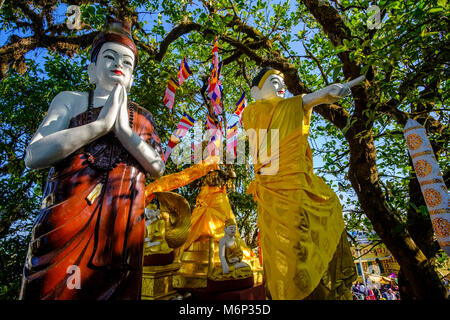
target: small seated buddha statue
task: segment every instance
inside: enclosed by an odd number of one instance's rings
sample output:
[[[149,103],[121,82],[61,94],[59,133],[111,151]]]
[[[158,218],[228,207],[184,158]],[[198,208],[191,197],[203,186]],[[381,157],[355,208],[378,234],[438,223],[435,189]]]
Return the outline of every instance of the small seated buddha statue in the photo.
[[[221,278],[244,278],[252,275],[250,265],[242,261],[243,257],[242,240],[236,237],[237,227],[233,219],[226,219],[224,231],[224,235],[219,242],[219,256],[221,263],[221,269],[217,268],[213,269],[213,274]]]
[[[224,236],[219,241],[219,258],[221,263],[220,266],[216,265],[210,272],[208,276],[208,288],[211,290],[218,291],[235,290],[250,287],[253,285],[253,274],[252,269],[248,264],[243,261],[243,244],[241,238],[236,236],[237,228],[236,222],[232,219],[227,219],[224,228]]]
[[[155,254],[162,254],[169,253],[174,250],[169,246],[165,238],[165,229],[166,231],[165,219],[160,217],[160,210],[151,208],[152,209],[146,209],[146,216],[148,217],[148,221],[146,221],[146,235],[144,249],[144,255]]]

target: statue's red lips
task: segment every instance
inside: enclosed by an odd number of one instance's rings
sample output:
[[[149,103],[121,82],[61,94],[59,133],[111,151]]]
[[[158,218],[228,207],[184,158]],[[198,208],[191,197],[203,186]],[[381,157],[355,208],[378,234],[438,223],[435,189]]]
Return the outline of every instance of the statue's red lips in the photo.
[[[124,75],[122,71],[118,70],[113,70],[112,72],[116,74],[124,76],[122,75]]]

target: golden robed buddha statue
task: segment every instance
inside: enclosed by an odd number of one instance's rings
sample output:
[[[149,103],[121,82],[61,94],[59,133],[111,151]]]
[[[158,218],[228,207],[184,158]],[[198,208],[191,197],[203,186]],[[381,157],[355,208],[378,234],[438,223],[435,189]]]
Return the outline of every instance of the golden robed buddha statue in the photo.
[[[153,208],[146,208],[146,215],[148,219],[146,222],[146,236],[144,248],[144,255],[159,253],[163,254],[171,252],[173,249],[169,247],[169,246],[165,238],[166,224],[165,220],[160,216],[160,210]]]
[[[264,68],[253,80],[251,93],[255,101],[244,109],[242,117],[244,127],[247,132],[253,130],[256,134],[249,137],[251,152],[256,155],[254,167],[255,178],[249,187],[248,192],[253,195],[258,207],[258,222],[267,295],[276,300],[315,299],[351,299],[350,286],[355,277],[354,266],[345,230],[342,209],[338,198],[331,188],[313,172],[312,152],[308,140],[312,108],[316,105],[332,103],[351,93],[350,88],[363,80],[363,76],[344,84],[334,84],[309,94],[285,98],[285,85],[282,72],[269,68]]]

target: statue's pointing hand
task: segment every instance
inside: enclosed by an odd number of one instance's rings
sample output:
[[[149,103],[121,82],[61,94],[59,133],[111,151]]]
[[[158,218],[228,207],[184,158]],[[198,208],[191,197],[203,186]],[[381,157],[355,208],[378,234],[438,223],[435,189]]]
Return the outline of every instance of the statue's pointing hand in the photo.
[[[351,92],[350,88],[358,84],[364,80],[366,78],[363,76],[362,76],[343,84],[338,84],[340,83],[330,85],[328,88],[329,88],[329,94],[330,96],[335,98],[338,100],[349,95]]]

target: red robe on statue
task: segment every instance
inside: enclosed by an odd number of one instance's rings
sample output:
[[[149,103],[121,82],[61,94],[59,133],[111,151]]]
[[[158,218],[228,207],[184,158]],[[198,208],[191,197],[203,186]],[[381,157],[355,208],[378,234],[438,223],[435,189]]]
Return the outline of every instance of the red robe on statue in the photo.
[[[138,162],[130,155],[113,133],[109,133],[74,153],[51,168],[43,196],[41,210],[35,223],[24,269],[20,299],[140,299],[140,293],[145,225],[144,217],[145,199],[145,172]],[[145,141],[162,154],[160,143],[151,114],[136,104],[129,103],[130,120],[133,124],[133,130]],[[87,111],[71,119],[69,127],[81,126],[96,119],[101,109],[90,107]]]

